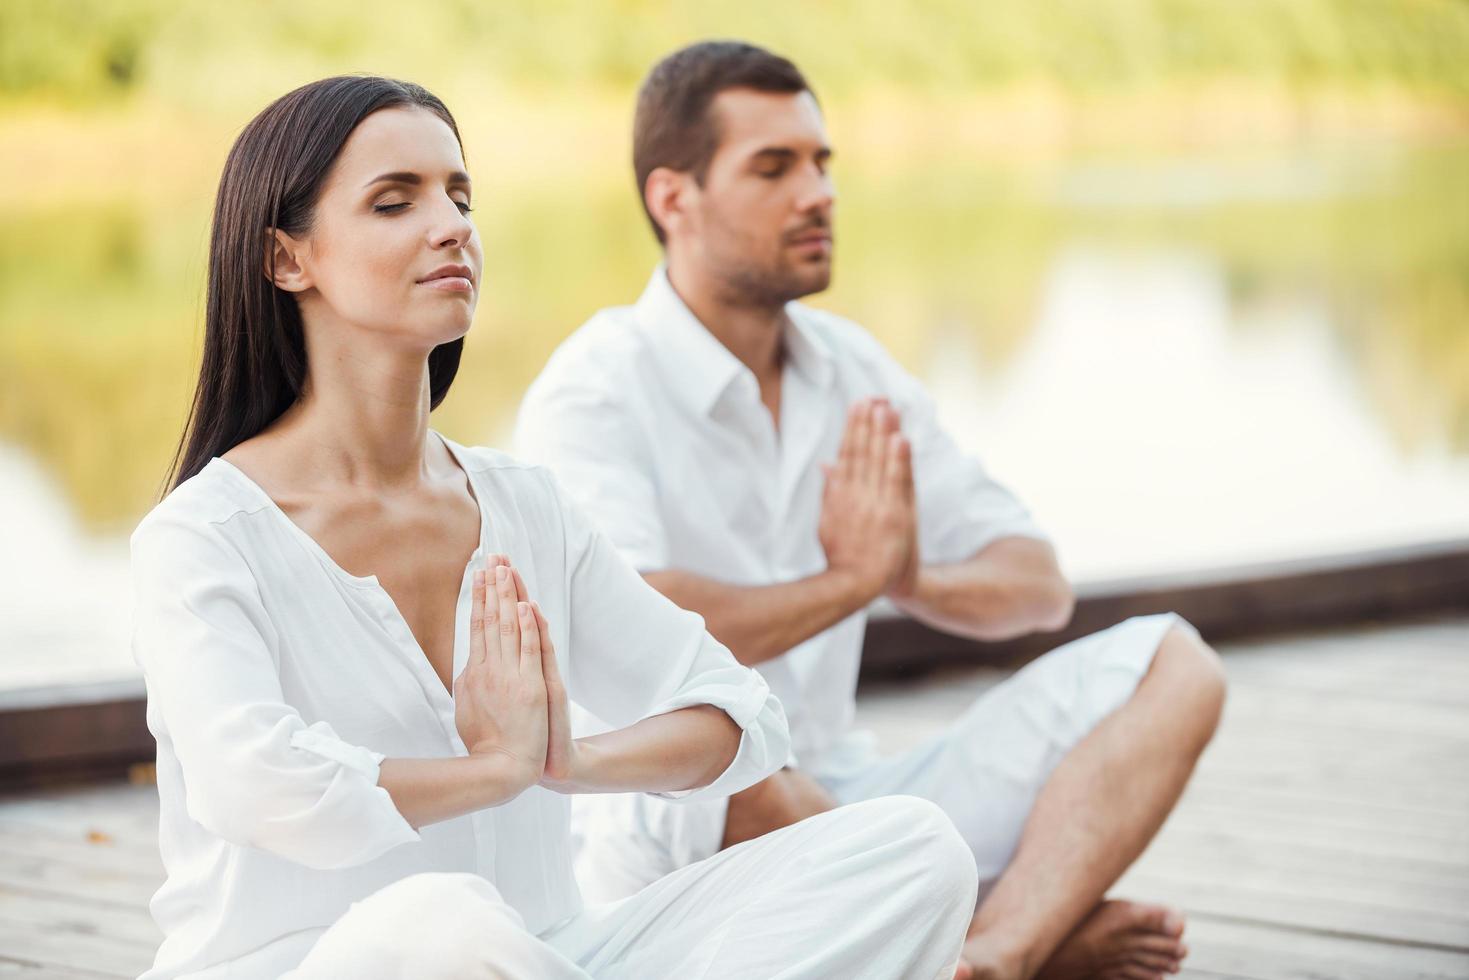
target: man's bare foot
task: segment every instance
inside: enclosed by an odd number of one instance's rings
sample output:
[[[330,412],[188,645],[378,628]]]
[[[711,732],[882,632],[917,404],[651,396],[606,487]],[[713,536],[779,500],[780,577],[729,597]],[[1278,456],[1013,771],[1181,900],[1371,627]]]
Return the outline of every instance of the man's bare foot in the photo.
[[[1062,944],[1038,972],[1033,980],[1162,980],[1170,974],[1177,973],[1188,949],[1182,940],[1185,922],[1181,913],[1166,907],[1116,900],[1102,902]],[[955,980],[1013,980],[1019,975],[999,964],[985,936],[977,936],[967,941]]]

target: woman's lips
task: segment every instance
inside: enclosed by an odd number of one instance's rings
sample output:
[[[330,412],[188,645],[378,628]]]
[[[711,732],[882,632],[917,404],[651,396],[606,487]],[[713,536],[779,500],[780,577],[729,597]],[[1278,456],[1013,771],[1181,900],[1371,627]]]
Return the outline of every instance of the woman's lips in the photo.
[[[419,285],[443,291],[458,292],[468,292],[472,290],[472,282],[467,278],[456,276],[446,276],[420,282]]]

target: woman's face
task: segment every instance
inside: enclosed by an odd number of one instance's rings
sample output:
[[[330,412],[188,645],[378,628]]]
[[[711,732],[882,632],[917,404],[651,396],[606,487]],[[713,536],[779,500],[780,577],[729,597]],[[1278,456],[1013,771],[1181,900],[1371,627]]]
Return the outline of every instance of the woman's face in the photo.
[[[300,276],[295,285],[305,321],[354,326],[423,351],[465,335],[471,323],[481,283],[482,246],[470,216],[471,189],[459,145],[450,127],[432,112],[414,107],[379,110],[363,120],[349,137],[325,181],[314,214],[313,226],[292,248]],[[278,255],[277,281],[291,289],[289,276],[282,277]]]

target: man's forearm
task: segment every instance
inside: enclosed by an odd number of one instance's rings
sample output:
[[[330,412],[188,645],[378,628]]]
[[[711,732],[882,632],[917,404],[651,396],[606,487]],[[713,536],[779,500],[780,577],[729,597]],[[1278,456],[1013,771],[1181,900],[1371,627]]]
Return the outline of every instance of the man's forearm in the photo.
[[[1033,632],[1059,630],[1070,620],[1074,598],[1048,543],[1034,539],[1008,538],[997,541],[966,562],[926,565],[920,570],[915,588],[909,594],[892,599],[902,611],[938,629],[979,640],[998,641]]]
[[[710,633],[729,648],[739,662],[751,667],[777,656],[855,613],[874,598],[856,577],[837,570],[829,570],[804,579],[767,586],[735,586],[688,572],[664,571],[645,573],[645,579],[679,606],[702,614]]]

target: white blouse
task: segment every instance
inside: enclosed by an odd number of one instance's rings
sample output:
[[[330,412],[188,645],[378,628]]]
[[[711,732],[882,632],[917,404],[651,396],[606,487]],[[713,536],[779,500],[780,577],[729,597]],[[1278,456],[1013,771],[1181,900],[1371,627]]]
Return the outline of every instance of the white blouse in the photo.
[[[218,457],[154,508],[131,537],[135,656],[147,680],[149,728],[156,736],[161,850],[168,877],[151,904],[165,938],[147,980],[169,977],[274,976],[296,965],[319,935],[353,903],[405,875],[427,871],[473,871],[487,877],[537,934],[581,910],[573,875],[567,797],[535,786],[508,803],[414,831],[377,782],[381,759],[465,755],[454,721],[454,703],[376,576],[351,576],[234,465]],[[782,707],[756,672],[742,666],[704,630],[702,618],[675,606],[643,581],[567,499],[548,472],[488,449],[467,449],[445,440],[467,474],[481,511],[481,540],[462,577],[457,609],[454,674],[466,663],[473,568],[489,553],[507,553],[546,614],[571,700],[618,727],[689,705],[712,704],[727,712],[743,731],[737,757],[710,787],[670,796],[727,795],[762,779],[785,762],[790,742]]]

